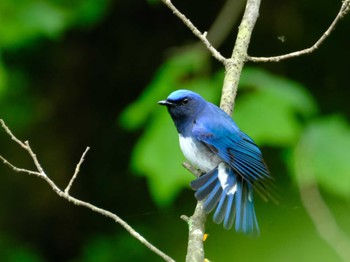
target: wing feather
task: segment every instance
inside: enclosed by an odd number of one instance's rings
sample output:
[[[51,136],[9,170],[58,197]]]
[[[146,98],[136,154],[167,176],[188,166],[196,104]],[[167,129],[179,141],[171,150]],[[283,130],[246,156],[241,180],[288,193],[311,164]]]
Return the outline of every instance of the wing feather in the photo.
[[[214,120],[212,121],[198,121],[193,127],[192,132],[194,136],[211,150],[215,154],[220,157],[223,161],[230,166],[245,180],[259,191],[264,197],[269,196],[267,188],[268,180],[272,180],[267,167],[262,157],[261,151],[251,138],[238,129],[234,122],[230,123],[222,122],[219,123]],[[200,123],[206,123],[206,127],[202,124]]]

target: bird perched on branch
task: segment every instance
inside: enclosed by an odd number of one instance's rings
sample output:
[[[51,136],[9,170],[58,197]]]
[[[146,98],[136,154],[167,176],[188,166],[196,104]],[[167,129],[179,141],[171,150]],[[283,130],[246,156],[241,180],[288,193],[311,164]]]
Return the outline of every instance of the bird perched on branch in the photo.
[[[213,221],[218,224],[223,223],[224,228],[229,229],[235,224],[235,230],[250,235],[260,235],[254,207],[253,194],[254,189],[265,199],[270,196],[267,184],[272,179],[262,157],[261,151],[251,138],[241,131],[229,115],[217,106],[205,100],[197,93],[187,90],[177,90],[170,94],[166,100],[158,101],[160,105],[166,106],[179,134],[180,147],[184,155],[191,163],[205,173],[190,183],[191,187],[196,191],[195,196],[198,201],[203,201],[204,212],[209,213],[214,210]]]

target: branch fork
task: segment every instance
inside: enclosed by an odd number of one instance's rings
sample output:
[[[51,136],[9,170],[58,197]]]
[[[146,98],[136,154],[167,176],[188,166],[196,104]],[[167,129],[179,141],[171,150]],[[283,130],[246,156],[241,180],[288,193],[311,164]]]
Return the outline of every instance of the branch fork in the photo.
[[[350,10],[350,0],[344,0],[340,9],[337,15],[330,26],[313,46],[302,50],[279,56],[269,57],[257,57],[249,56],[247,52],[252,32],[259,14],[260,0],[247,0],[246,7],[239,29],[235,45],[234,46],[231,57],[227,58],[221,55],[219,51],[211,44],[207,37],[208,33],[206,31],[202,33],[191,21],[172,4],[171,0],[161,0],[193,33],[204,45],[216,60],[222,63],[225,67],[226,72],[222,92],[222,97],[220,107],[228,113],[232,114],[240,76],[244,63],[248,61],[255,62],[275,62],[311,53],[315,51],[327,38],[334,29],[336,25]],[[69,192],[80,171],[80,168],[90,147],[86,148],[77,164],[73,175],[65,189],[63,191],[48,177],[30,146],[28,141],[22,142],[16,137],[6,125],[4,121],[0,118],[0,124],[10,138],[27,152],[33,160],[36,170],[30,170],[17,167],[0,155],[0,159],[6,165],[10,167],[13,171],[30,175],[34,175],[42,179],[50,185],[53,191],[66,200],[76,205],[85,207],[93,211],[109,218],[122,226],[134,237],[147,247],[166,261],[174,262],[174,260],[154,246],[117,215],[71,196]],[[189,224],[189,240],[186,261],[205,261],[203,244],[205,232],[205,227],[206,215],[203,209],[201,202],[197,202],[194,214],[190,217],[184,216],[180,217]],[[198,177],[201,171],[196,170],[188,164],[183,165]]]
[[[77,165],[76,166],[75,171],[66,188],[62,190],[47,176],[38,159],[36,155],[30,146],[28,141],[23,142],[16,137],[11,131],[2,119],[0,119],[0,124],[5,131],[10,137],[16,143],[26,151],[31,157],[37,170],[36,171],[20,168],[15,166],[2,156],[0,154],[0,158],[4,163],[6,165],[16,172],[24,173],[30,175],[34,175],[42,179],[51,186],[52,190],[61,197],[66,200],[78,206],[82,206],[111,219],[126,229],[132,236],[138,240],[153,252],[155,253],[164,259],[164,261],[172,262],[176,261],[170,257],[153,245],[148,241],[128,224],[117,215],[107,210],[102,209],[87,202],[83,201],[71,196],[69,192],[74,182],[78,175],[81,166],[87,153],[90,148],[88,146],[83,153]]]

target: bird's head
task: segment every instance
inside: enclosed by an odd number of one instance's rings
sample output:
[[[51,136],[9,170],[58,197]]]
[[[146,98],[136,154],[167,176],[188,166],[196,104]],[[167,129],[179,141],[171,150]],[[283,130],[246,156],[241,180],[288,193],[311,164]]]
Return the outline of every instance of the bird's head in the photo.
[[[187,90],[178,90],[171,93],[166,100],[159,101],[158,104],[166,106],[176,126],[179,128],[179,126],[195,119],[198,115],[205,105],[205,100],[198,94],[194,92]]]

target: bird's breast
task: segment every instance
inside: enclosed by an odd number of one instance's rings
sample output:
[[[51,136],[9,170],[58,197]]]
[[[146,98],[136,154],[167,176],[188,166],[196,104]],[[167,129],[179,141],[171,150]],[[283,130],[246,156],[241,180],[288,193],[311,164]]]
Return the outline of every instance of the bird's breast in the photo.
[[[207,148],[203,143],[192,137],[188,136],[186,137],[180,134],[179,137],[180,147],[183,153],[187,160],[191,162],[195,166],[202,170],[202,171],[207,172],[215,168],[222,160],[216,155]]]

